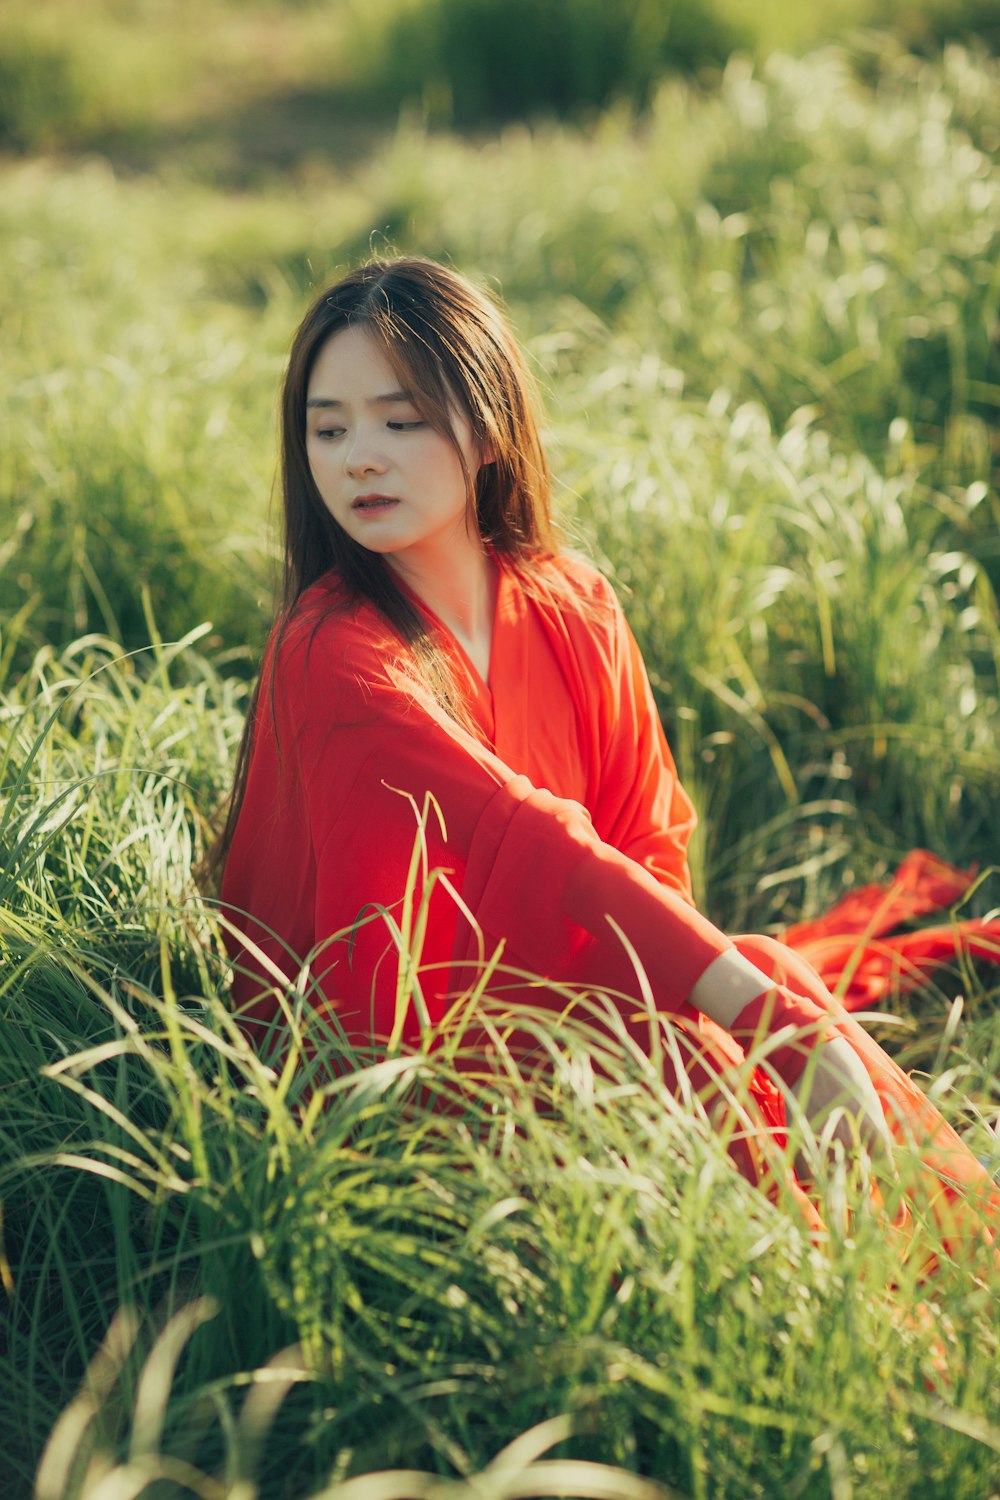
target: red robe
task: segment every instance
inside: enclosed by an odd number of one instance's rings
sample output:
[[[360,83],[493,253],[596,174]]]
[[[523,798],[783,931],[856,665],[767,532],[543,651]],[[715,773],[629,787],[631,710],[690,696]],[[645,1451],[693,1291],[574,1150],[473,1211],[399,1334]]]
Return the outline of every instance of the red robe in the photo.
[[[370,605],[330,614],[339,586],[326,579],[305,594],[278,648],[272,714],[267,656],[246,794],[225,871],[223,902],[254,917],[244,930],[288,974],[330,936],[353,929],[363,901],[398,912],[417,831],[416,812],[429,792],[440,807],[446,838],[435,816],[427,824],[428,866],[444,868],[482,930],[488,953],[503,938],[506,962],[548,977],[577,978],[638,994],[630,961],[605,914],[629,932],[663,1009],[678,1011],[703,969],[731,943],[692,906],[685,848],[695,819],[661,730],[637,646],[606,580],[583,564],[560,562],[583,607],[531,596],[510,568],[500,569],[488,689],[452,635],[431,617],[467,697],[478,739],[443,712],[409,670],[396,634]],[[326,947],[313,959],[313,974],[349,1034],[387,1037],[393,1026],[396,957],[385,920],[374,919]],[[435,895],[423,957],[425,966],[472,957],[474,931],[444,890]],[[244,975],[239,957],[234,996],[243,1005],[261,988],[254,962]],[[444,968],[427,1001],[434,1021],[442,1016],[451,984]]]
[[[474,735],[442,711],[408,666],[406,648],[372,605],[346,605],[332,575],[309,589],[266,656],[246,792],[222,883],[224,906],[250,943],[233,942],[235,1002],[259,1024],[278,1014],[270,965],[293,979],[308,959],[313,1004],[332,1011],[353,1042],[418,1035],[417,1015],[396,1016],[397,949],[389,926],[398,921],[421,811],[429,794],[437,808],[425,820],[426,870],[444,869],[466,912],[441,884],[434,888],[421,956],[421,988],[430,1022],[440,1021],[478,952],[490,954],[501,940],[509,967],[643,999],[633,959],[608,918],[626,934],[648,980],[657,1009],[674,1014],[718,1066],[740,1061],[743,1054],[734,1040],[693,1011],[685,997],[713,959],[733,944],[692,905],[685,850],[695,820],[661,728],[640,653],[608,583],[588,565],[564,558],[545,564],[539,581],[526,584],[508,564],[500,567],[488,688],[450,631],[429,615],[465,695]],[[746,939],[738,947],[783,982],[778,1020],[813,1027],[831,1014],[864,1059],[898,1134],[918,1134],[927,1161],[951,1181],[983,1188],[984,1171],[925,1098],[830,997],[811,969],[773,939]],[[783,1124],[780,1098],[758,1069],[757,1094],[766,1123]],[[635,1006],[628,1027],[649,1038]],[[549,992],[535,988],[529,998],[544,1005]]]

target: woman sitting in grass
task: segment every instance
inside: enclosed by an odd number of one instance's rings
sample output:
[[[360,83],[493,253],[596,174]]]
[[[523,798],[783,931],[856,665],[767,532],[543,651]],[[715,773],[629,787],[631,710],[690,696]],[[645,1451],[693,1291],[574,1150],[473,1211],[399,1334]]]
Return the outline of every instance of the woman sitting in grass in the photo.
[[[283,394],[284,594],[243,741],[222,850],[224,908],[233,927],[234,999],[256,1031],[279,1019],[282,983],[295,981],[353,1047],[415,1042],[467,993],[483,960],[503,945],[503,970],[492,989],[510,1003],[563,1009],[567,984],[612,996],[626,1028],[648,1049],[657,1012],[669,1015],[684,1043],[687,1073],[702,1094],[757,1042],[783,1087],[757,1067],[749,1087],[761,1138],[739,1131],[730,1149],[742,1171],[759,1177],[764,1134],[782,1131],[786,1104],[797,1099],[813,1128],[852,1151],[888,1158],[894,1137],[919,1140],[925,1161],[944,1178],[943,1204],[957,1183],[982,1187],[983,1170],[921,1093],[836,1003],[804,960],[772,939],[727,937],[694,907],[685,851],[694,820],[659,723],[642,659],[610,586],[593,567],[559,549],[551,520],[549,479],[523,360],[497,307],[459,275],[427,261],[403,259],[364,265],[317,298],[293,343]],[[418,981],[400,984],[400,946],[394,934],[419,835],[430,886]],[[533,974],[557,982],[562,992],[528,981]]]

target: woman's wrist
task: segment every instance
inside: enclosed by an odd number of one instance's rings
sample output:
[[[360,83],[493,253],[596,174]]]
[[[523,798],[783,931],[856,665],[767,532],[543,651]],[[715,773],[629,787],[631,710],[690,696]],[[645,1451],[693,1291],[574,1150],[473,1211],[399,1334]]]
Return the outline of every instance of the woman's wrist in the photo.
[[[689,993],[690,1004],[730,1032],[746,1053],[756,1050],[784,1080],[792,1084],[801,1076],[813,1047],[831,1030],[829,1013],[817,1003],[778,984],[734,948],[719,954],[707,967]]]
[[[771,982],[767,988],[756,996],[734,1019],[730,1029],[733,1036],[747,1054],[760,1051],[760,1061],[765,1061],[789,1084],[796,1083],[804,1071],[814,1047],[834,1031],[831,1015],[814,1002]]]
[[[689,992],[688,999],[695,1008],[727,1030],[732,1031],[738,1019],[754,1001],[773,988],[774,981],[733,946],[717,955],[704,970]]]

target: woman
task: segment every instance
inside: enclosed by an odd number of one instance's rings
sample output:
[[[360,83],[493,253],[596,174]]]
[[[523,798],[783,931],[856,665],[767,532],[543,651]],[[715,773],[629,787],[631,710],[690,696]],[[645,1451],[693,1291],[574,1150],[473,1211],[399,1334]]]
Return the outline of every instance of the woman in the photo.
[[[234,995],[240,1010],[259,1026],[279,1015],[276,976],[295,977],[306,959],[311,998],[355,1042],[415,1040],[421,1019],[438,1022],[473,974],[476,957],[502,944],[506,966],[618,995],[626,1025],[649,1043],[644,996],[691,1037],[691,1074],[701,1083],[705,1058],[721,1070],[743,1059],[739,1044],[781,1033],[768,1058],[815,1128],[824,1124],[850,1148],[885,1153],[894,1131],[921,1125],[953,1181],[975,1177],[973,1159],[918,1092],[832,1000],[810,968],[773,941],[722,935],[693,905],[684,851],[694,820],[661,730],[641,658],[611,590],[596,570],[558,551],[550,518],[548,477],[523,362],[499,311],[463,278],[426,260],[404,259],[361,266],[316,300],[294,339],[283,394],[284,596],[242,745],[223,847],[223,901],[233,927]],[[417,1005],[404,1014],[393,921],[406,887],[419,820],[427,870],[447,872],[430,891]],[[531,989],[536,1007],[550,993]],[[752,1151],[739,1164],[753,1174]]]

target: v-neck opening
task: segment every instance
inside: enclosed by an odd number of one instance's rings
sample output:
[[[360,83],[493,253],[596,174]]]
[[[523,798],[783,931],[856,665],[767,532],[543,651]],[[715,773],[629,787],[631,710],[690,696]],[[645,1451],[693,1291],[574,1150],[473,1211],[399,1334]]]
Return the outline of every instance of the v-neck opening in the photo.
[[[530,774],[537,761],[531,698],[535,683],[544,682],[553,693],[555,678],[543,665],[549,637],[541,616],[530,606],[515,564],[491,551],[490,555],[498,570],[488,680],[483,679],[454,633],[446,626],[405,581],[398,579],[401,589],[422,612],[451,661],[476,736],[503,764]],[[545,773],[538,769],[539,784],[545,784]],[[566,725],[567,736],[572,737],[571,727]],[[533,660],[533,647],[540,659]],[[549,743],[543,734],[541,743]]]
[[[494,701],[497,633],[502,612],[501,603],[505,585],[506,571],[497,555],[491,551],[489,555],[497,570],[496,591],[494,600],[490,647],[486,679],[482,674],[453,630],[443,622],[433,610],[400,575],[396,574],[396,580],[403,590],[428,618],[439,632],[444,636],[461,659],[478,693],[486,696],[492,709]]]

